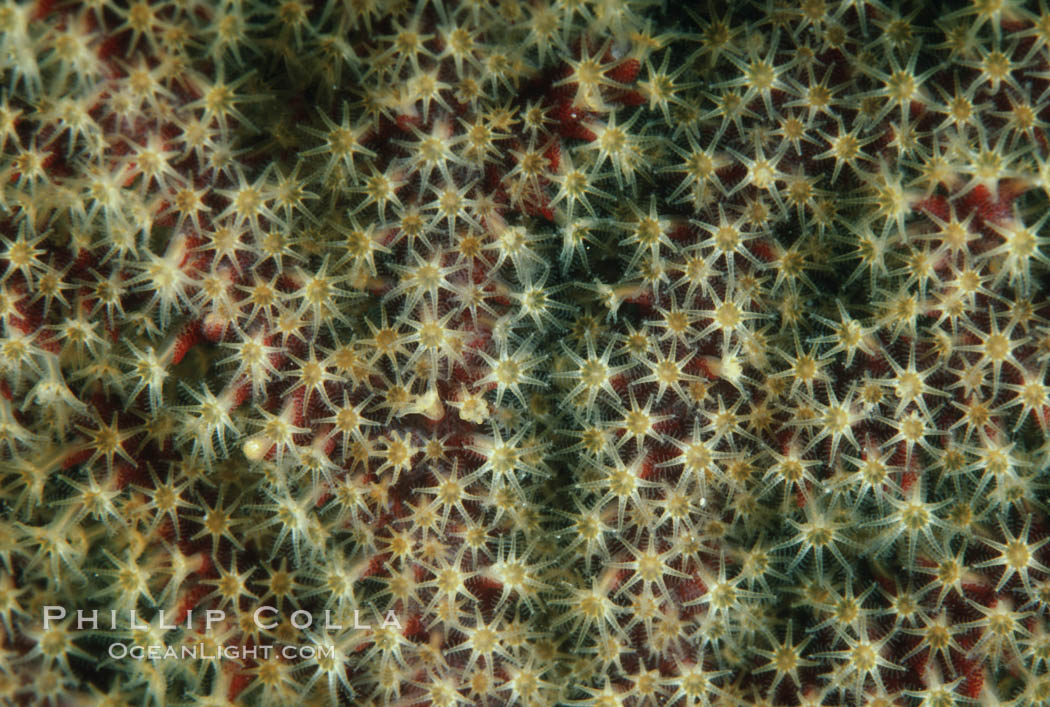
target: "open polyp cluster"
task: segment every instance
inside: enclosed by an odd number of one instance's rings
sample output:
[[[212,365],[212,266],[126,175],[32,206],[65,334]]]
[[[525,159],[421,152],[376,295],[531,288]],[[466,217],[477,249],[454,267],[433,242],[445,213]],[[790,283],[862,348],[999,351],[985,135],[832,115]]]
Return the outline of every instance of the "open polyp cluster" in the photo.
[[[0,695],[19,703],[290,703],[294,700],[363,704],[838,705],[1041,704],[1050,697],[1050,554],[1045,498],[1050,452],[1048,254],[1050,17],[1045,4],[982,1],[951,13],[858,0],[676,6],[633,0],[247,2],[6,2],[0,5],[0,322],[0,563]],[[98,658],[113,641],[142,647],[308,645],[326,652],[134,660]],[[78,629],[74,615],[41,627],[46,605],[124,612],[117,628]],[[290,623],[296,609],[318,618],[306,629]]]

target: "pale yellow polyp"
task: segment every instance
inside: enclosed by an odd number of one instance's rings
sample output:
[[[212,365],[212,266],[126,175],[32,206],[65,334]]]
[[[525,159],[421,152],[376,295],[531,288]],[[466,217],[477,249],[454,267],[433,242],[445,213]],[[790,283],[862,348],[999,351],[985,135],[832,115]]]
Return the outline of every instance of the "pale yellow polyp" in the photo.
[[[405,403],[402,410],[397,416],[401,417],[414,414],[420,414],[431,420],[437,421],[443,418],[445,414],[445,408],[436,389],[431,389],[423,394],[412,396],[412,399]]]
[[[262,460],[273,446],[273,441],[264,435],[257,435],[247,439],[241,448],[245,456],[249,461],[256,462]]]

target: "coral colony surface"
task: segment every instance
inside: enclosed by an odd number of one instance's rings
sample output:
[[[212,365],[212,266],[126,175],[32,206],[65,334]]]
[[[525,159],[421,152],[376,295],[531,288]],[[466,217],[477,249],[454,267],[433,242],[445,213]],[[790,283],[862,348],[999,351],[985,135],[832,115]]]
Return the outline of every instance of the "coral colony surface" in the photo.
[[[840,0],[662,3],[645,0],[2,1],[0,25],[0,702],[33,705],[901,705],[1046,705],[1050,695],[1050,7],[1045,1],[975,0],[968,5]]]

